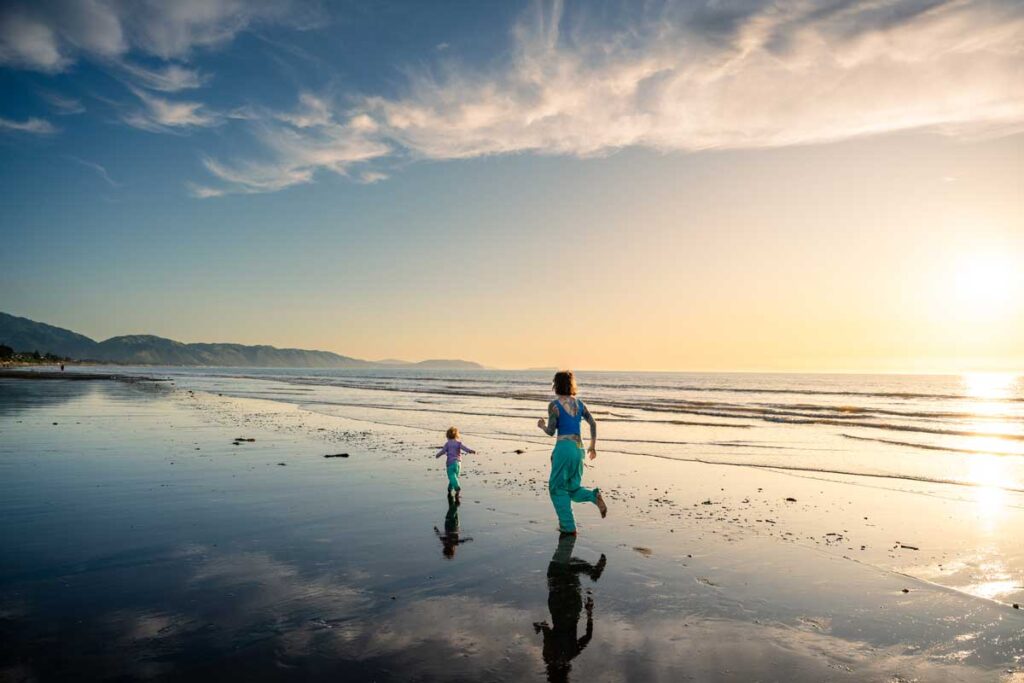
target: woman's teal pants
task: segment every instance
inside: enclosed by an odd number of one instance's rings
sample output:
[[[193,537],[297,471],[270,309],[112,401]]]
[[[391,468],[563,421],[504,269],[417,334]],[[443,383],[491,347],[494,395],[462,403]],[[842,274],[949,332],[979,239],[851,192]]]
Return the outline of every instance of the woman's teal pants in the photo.
[[[449,482],[448,489],[450,491],[460,491],[459,475],[461,470],[461,463],[457,461],[447,465],[446,470]]]
[[[549,482],[549,493],[559,521],[559,529],[564,532],[574,532],[576,528],[571,502],[586,502],[595,503],[599,489],[588,489],[581,486],[584,466],[584,450],[577,442],[570,440],[559,440],[556,444],[551,457],[552,467]]]

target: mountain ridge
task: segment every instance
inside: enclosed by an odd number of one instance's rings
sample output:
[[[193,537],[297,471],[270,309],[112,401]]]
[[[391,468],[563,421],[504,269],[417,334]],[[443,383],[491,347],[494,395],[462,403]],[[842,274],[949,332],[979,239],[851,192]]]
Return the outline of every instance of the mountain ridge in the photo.
[[[82,360],[137,365],[161,365],[247,367],[354,368],[390,368],[401,367],[439,369],[479,369],[484,367],[472,361],[454,360],[431,360],[412,362],[391,359],[383,364],[326,351],[231,343],[186,343],[150,334],[119,335],[100,342],[67,329],[0,312],[0,342],[19,352],[35,351]]]

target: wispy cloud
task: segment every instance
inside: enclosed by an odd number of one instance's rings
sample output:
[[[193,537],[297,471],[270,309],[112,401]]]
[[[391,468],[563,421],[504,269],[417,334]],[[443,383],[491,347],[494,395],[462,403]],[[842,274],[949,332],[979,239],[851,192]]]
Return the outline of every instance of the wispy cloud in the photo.
[[[359,173],[357,177],[358,182],[365,184],[373,184],[388,179],[389,176],[385,173],[377,171],[364,171]]]
[[[185,185],[189,195],[195,198],[203,199],[223,196],[227,193],[223,190],[200,184],[188,180]]]
[[[299,102],[299,108],[293,112],[284,112],[276,114],[277,118],[299,128],[306,128],[329,125],[333,117],[330,105],[327,100],[308,92],[300,93]]]
[[[265,155],[261,160],[238,160],[227,162],[210,158],[204,159],[204,167],[223,184],[217,190],[220,194],[269,192],[312,181],[319,170],[348,176],[354,166],[391,155],[395,150],[380,134],[379,126],[370,116],[357,112],[332,113],[338,108],[325,98],[305,92],[300,98],[299,107],[290,112],[268,113],[248,112],[259,117],[250,123]],[[362,182],[373,182],[383,179],[383,175],[363,168],[357,178]],[[209,186],[203,186],[203,197],[217,196]]]
[[[21,7],[6,6],[0,13],[0,64],[23,67],[45,72],[58,72],[67,67],[71,61],[60,49],[58,36],[48,23],[37,18]]]
[[[77,157],[69,155],[67,158],[81,165],[94,171],[112,188],[118,188],[122,186],[122,184],[112,179],[105,167],[100,164]]]
[[[123,116],[123,121],[134,127],[152,132],[180,132],[188,128],[214,126],[222,122],[222,118],[219,114],[207,110],[202,103],[189,101],[174,101],[155,96],[139,89],[132,90],[143,104],[142,108],[131,111]]]
[[[178,64],[171,64],[157,68],[149,68],[127,62],[122,62],[119,67],[138,85],[153,90],[165,92],[177,92],[182,90],[199,88],[208,81],[208,77],[197,70],[185,67]]]
[[[76,98],[65,96],[55,92],[49,91],[43,91],[39,94],[46,102],[56,109],[58,114],[65,115],[71,115],[83,113],[87,110],[82,102]]]
[[[1024,80],[1019,77],[1024,53],[1024,5],[1006,0],[877,0],[866,2],[751,1],[731,3],[664,3],[632,6],[631,24],[600,22],[586,15],[586,4],[572,14],[559,2],[535,3],[513,28],[511,58],[488,69],[445,59],[437,68],[413,72],[402,95],[350,97],[343,106],[310,93],[302,95],[297,110],[274,115],[256,134],[269,161],[206,166],[231,192],[272,191],[312,180],[318,170],[347,173],[353,164],[374,160],[385,163],[396,154],[419,159],[456,159],[525,152],[586,157],[635,146],[667,151],[769,147],[826,142],[899,131],[928,130],[949,135],[1003,134],[1024,129]]]
[[[42,119],[33,117],[22,121],[18,121],[4,118],[0,118],[0,131],[4,131],[20,133],[26,133],[38,135],[49,135],[57,133],[58,129],[49,122]]]

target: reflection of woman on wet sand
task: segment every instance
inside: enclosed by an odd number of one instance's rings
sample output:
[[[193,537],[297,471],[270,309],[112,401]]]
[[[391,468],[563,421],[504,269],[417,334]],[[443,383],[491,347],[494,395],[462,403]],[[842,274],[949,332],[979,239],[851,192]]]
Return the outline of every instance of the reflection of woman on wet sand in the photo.
[[[535,631],[544,635],[543,654],[549,682],[568,681],[572,661],[587,645],[593,636],[593,600],[589,595],[584,604],[579,575],[586,574],[594,583],[599,579],[606,565],[606,557],[602,554],[596,566],[571,556],[577,537],[570,535],[562,535],[549,565],[547,575],[549,595],[547,600],[552,623],[538,622],[534,624]],[[578,620],[584,607],[587,615],[585,635],[577,639]]]
[[[442,552],[444,556],[449,559],[453,559],[458,545],[464,543],[472,541],[472,538],[468,538],[460,539],[460,527],[458,509],[461,503],[449,491],[448,498],[448,510],[446,514],[444,525],[446,530],[442,532],[435,525],[434,530],[440,539],[442,544]]]

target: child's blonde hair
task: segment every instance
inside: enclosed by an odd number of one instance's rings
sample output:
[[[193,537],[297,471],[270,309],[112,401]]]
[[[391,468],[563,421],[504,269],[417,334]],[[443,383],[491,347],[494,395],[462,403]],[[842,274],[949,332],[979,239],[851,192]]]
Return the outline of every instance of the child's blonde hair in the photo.
[[[447,429],[446,436],[449,439],[458,439],[460,435],[458,428],[454,426],[452,426]]]

